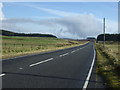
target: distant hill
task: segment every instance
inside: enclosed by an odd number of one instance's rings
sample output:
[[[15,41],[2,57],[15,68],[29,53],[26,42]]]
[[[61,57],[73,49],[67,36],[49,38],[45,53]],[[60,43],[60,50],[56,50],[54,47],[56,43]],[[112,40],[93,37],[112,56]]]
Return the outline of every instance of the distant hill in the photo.
[[[0,30],[1,34],[0,32],[0,35],[9,36],[19,36],[32,37],[49,37],[58,38],[56,36],[49,34],[41,34],[35,33],[37,34],[29,33],[31,34],[20,33],[16,33],[11,31],[5,30]]]
[[[120,41],[120,34],[105,34],[105,40],[108,41]],[[98,34],[97,41],[103,41],[104,40],[103,37],[104,39],[104,34],[100,34],[99,36]]]

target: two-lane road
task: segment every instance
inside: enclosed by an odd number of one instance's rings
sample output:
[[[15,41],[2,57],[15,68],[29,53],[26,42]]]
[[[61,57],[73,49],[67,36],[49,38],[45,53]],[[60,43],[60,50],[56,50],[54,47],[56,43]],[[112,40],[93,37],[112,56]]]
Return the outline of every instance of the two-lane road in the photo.
[[[56,51],[47,53],[32,55],[27,56],[23,57],[14,58],[6,60],[3,60],[2,65],[3,68],[1,69],[3,70],[1,76],[0,74],[0,79],[2,76],[2,84],[3,88],[84,88],[82,87],[87,88],[92,71],[95,59],[95,52],[93,42],[90,42],[90,43],[80,46],[72,48],[61,50]]]

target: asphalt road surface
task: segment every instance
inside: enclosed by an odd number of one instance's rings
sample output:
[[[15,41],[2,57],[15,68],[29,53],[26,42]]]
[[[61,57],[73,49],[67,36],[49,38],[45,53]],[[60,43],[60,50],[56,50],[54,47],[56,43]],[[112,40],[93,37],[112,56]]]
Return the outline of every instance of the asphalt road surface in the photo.
[[[2,78],[2,88],[95,88],[99,86],[102,87],[102,82],[96,81],[96,75],[94,74],[95,66],[95,52],[93,42],[91,42],[84,45],[71,48],[67,49],[59,50],[45,53],[39,54],[30,55],[26,56],[8,59],[2,61],[2,74],[0,74],[0,78]]]

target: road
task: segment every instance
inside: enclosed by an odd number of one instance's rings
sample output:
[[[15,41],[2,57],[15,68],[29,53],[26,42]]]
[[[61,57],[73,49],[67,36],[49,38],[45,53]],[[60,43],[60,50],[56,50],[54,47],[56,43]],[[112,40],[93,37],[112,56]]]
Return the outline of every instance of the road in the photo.
[[[0,76],[1,79],[2,77],[2,87],[5,88],[86,88],[90,87],[94,88],[95,87],[94,85],[96,84],[95,77],[92,73],[93,71],[95,59],[95,52],[93,42],[91,42],[84,45],[71,48],[67,49],[59,50],[45,53],[39,54],[30,55],[16,58],[13,58],[5,60],[2,61],[2,73]]]

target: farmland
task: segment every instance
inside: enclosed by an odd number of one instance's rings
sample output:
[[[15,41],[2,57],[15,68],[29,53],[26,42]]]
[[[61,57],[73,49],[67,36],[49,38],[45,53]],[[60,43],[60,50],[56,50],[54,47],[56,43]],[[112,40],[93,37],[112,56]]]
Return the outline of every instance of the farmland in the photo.
[[[81,41],[67,40],[55,38],[45,37],[26,37],[10,36],[2,36],[2,45],[1,43],[2,47],[1,45],[2,49],[2,58],[5,59],[3,58],[8,58],[18,56],[29,54],[44,52],[54,50],[62,49],[71,47],[76,46],[83,44],[87,43],[85,42],[87,41]]]

